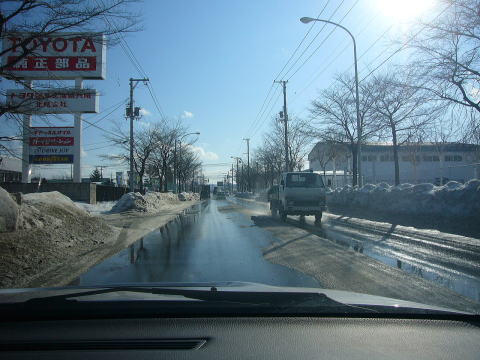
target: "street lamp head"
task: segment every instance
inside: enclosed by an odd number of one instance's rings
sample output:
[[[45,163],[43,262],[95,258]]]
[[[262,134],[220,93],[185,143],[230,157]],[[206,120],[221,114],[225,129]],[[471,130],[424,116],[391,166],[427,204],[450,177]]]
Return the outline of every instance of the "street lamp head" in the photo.
[[[302,23],[307,24],[313,21],[316,21],[316,19],[309,17],[302,17],[300,20]]]

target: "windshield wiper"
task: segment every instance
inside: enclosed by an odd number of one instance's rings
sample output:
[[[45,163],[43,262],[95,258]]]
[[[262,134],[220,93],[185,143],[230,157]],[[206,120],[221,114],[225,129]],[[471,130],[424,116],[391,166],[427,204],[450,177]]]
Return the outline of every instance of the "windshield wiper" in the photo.
[[[26,301],[22,304],[27,307],[47,306],[52,307],[61,305],[72,306],[86,303],[77,298],[119,292],[128,292],[161,295],[172,295],[181,296],[193,300],[202,300],[198,302],[181,301],[177,299],[173,300],[178,307],[181,303],[187,306],[202,306],[211,307],[217,305],[228,308],[245,307],[256,309],[268,309],[268,312],[275,313],[293,312],[298,313],[306,312],[313,313],[341,313],[345,314],[358,313],[379,313],[370,307],[341,303],[320,292],[269,292],[247,291],[229,291],[219,290],[214,286],[209,286],[207,290],[160,287],[128,286],[115,286],[94,290],[34,298]],[[100,302],[119,303],[117,299],[99,299],[96,303]],[[162,299],[158,303],[162,305],[170,305],[173,301]],[[132,300],[127,298],[127,302],[146,302],[138,299]]]
[[[174,295],[184,297],[188,299],[199,300],[210,302],[215,302],[257,305],[282,306],[296,306],[300,305],[317,306],[328,306],[341,307],[346,306],[355,308],[359,307],[341,303],[334,300],[321,293],[313,292],[279,292],[223,291],[218,290],[215,286],[210,286],[207,290],[137,286],[117,286],[88,291],[82,291],[57,295],[35,298],[27,300],[24,304],[38,304],[67,303],[79,302],[78,298],[97,295],[119,292],[126,292],[141,293],[161,295]]]

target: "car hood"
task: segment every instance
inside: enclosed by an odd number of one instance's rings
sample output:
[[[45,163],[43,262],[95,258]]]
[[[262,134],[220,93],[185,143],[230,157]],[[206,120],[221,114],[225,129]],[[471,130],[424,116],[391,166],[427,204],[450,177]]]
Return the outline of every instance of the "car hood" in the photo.
[[[398,308],[408,308],[437,311],[451,312],[461,314],[471,314],[456,309],[441,307],[422,303],[354,292],[319,288],[293,287],[267,285],[258,283],[248,282],[210,282],[206,283],[143,283],[111,284],[104,286],[84,286],[49,288],[5,289],[0,289],[0,303],[20,303],[31,299],[47,297],[57,295],[65,295],[74,293],[87,292],[97,289],[103,289],[107,288],[152,287],[171,288],[197,290],[207,290],[213,286],[219,291],[263,292],[296,293],[304,292],[307,293],[321,293],[334,300],[343,304],[379,306]],[[172,300],[172,295],[162,295],[139,293],[124,291],[113,292],[81,298],[83,300],[128,300],[136,301],[143,300]],[[179,300],[186,300],[182,297],[178,297]]]

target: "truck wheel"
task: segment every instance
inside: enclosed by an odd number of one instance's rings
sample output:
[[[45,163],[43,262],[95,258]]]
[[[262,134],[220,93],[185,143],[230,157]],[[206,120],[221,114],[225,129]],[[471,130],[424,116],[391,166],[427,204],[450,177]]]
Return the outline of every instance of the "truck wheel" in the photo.
[[[286,212],[285,212],[281,210],[280,211],[280,217],[283,222],[286,222],[287,216]]]
[[[322,214],[320,211],[320,213],[315,215],[315,225],[319,226],[320,225],[321,225]]]

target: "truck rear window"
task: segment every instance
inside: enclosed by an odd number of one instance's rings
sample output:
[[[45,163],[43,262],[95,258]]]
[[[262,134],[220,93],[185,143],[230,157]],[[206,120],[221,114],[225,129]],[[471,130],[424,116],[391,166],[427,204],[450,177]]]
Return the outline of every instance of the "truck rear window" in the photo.
[[[287,174],[286,181],[286,187],[302,187],[311,188],[324,187],[323,181],[320,175],[312,173],[300,173],[296,174]]]

